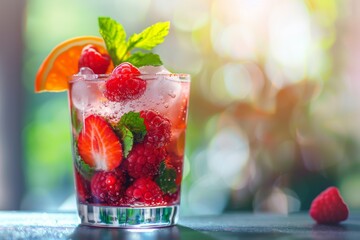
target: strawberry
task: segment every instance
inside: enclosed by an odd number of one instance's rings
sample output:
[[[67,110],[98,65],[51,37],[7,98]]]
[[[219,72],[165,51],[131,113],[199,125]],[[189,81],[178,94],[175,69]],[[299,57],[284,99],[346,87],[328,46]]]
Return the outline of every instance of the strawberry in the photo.
[[[146,110],[140,112],[140,116],[144,119],[144,122],[146,127],[147,133],[145,137],[145,141],[149,142],[153,147],[158,148],[165,146],[170,142],[171,136],[171,124],[169,120],[158,113],[152,110]]]
[[[111,60],[109,55],[107,54],[102,54],[92,45],[86,45],[82,50],[78,64],[78,68],[87,67],[91,69],[92,69],[95,74],[105,74],[110,64]]]
[[[130,202],[131,201],[137,203],[156,205],[163,203],[163,199],[162,194],[163,194],[159,186],[153,181],[149,178],[138,178],[126,191],[126,195]]]
[[[109,171],[114,169],[119,166],[122,161],[123,154],[122,151],[122,145],[120,141],[115,133],[111,127],[102,117],[95,115],[90,115],[85,119],[83,127],[79,135],[77,145],[79,154],[85,163],[97,170],[105,170]]]
[[[324,191],[319,194],[313,201],[310,208],[310,215],[317,223],[322,224],[335,224],[345,220],[348,218],[349,212],[348,208],[341,196],[339,190],[335,187],[329,187]]]
[[[134,100],[138,98],[145,92],[146,88],[146,81],[137,76],[140,75],[140,71],[135,67],[129,63],[125,62],[117,66],[113,71],[110,77],[105,85],[105,89],[104,93],[105,97],[111,101],[120,102],[130,100]]]

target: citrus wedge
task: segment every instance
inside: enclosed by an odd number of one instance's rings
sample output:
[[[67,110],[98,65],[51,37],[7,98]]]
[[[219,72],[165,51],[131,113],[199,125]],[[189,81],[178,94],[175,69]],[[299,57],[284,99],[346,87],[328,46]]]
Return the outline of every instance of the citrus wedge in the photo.
[[[64,91],[68,90],[68,85],[69,77],[78,72],[78,63],[83,47],[89,44],[93,45],[97,48],[100,53],[106,53],[105,43],[101,37],[93,36],[83,36],[81,37],[72,38],[61,43],[54,48],[42,63],[37,73],[35,81],[35,92],[41,92],[45,91],[52,92],[57,92]]]

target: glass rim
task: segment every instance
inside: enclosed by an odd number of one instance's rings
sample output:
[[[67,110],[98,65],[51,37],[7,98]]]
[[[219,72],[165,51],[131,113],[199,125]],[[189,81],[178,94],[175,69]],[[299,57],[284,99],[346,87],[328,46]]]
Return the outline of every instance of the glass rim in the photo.
[[[118,74],[119,76],[122,75],[131,75],[131,77],[138,77],[144,80],[155,80],[160,77],[162,78],[165,77],[169,78],[170,81],[186,82],[190,82],[191,80],[191,75],[186,73],[161,73],[159,74]],[[91,82],[106,81],[110,76],[111,78],[112,74],[78,74],[78,73],[69,77],[69,83],[71,83],[79,81]]]

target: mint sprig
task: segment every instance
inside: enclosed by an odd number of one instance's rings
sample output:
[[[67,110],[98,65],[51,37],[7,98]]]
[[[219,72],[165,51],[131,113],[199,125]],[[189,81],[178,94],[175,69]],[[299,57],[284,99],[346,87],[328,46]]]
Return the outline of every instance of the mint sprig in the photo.
[[[152,25],[144,30],[139,34],[134,34],[130,37],[128,42],[129,46],[130,47],[135,48],[139,48],[147,50],[151,50],[156,46],[162,43],[169,32],[170,24],[169,22],[159,22],[153,25]]]
[[[162,64],[162,62],[159,55],[152,53],[147,53],[137,52],[133,54],[128,58],[127,57],[126,61],[132,63],[133,65],[138,67],[150,65],[155,66],[161,66]]]
[[[113,61],[114,65],[116,65],[120,64],[122,59],[126,53],[127,49],[126,36],[126,32],[121,24],[118,23],[114,20],[108,17],[101,17],[98,19],[99,25],[99,31],[104,40],[107,50],[110,56]]]
[[[95,169],[91,167],[87,164],[81,159],[78,159],[76,163],[76,166],[78,170],[83,177],[88,180],[92,180],[91,179],[95,172]]]
[[[169,22],[159,22],[146,28],[140,33],[131,35],[127,41],[126,38],[126,33],[122,25],[109,17],[99,17],[99,31],[104,40],[108,52],[115,66],[119,65],[123,62],[129,62],[135,66],[138,67],[149,65],[157,66],[162,65],[162,62],[157,54],[151,53],[151,50],[156,46],[162,43],[169,32],[170,24]]]
[[[119,128],[120,133],[122,142],[123,144],[123,154],[125,158],[127,157],[131,150],[133,146],[134,140],[134,136],[132,132],[126,127],[122,125],[120,125]]]
[[[166,165],[165,161],[162,161],[159,168],[159,176],[156,178],[156,182],[164,193],[174,193],[177,191],[176,178],[176,170],[173,168],[168,168]]]
[[[141,117],[139,112],[135,112],[131,111],[123,115],[118,123],[118,127],[122,127],[123,126],[130,130],[132,133],[134,137],[134,141],[137,142],[141,142],[144,138],[147,132],[146,129],[145,122],[144,124],[144,119]]]
[[[120,135],[123,145],[123,153],[125,158],[126,158],[132,149],[135,141],[137,143],[143,141],[144,138],[146,134],[147,133],[146,128],[144,121],[144,119],[140,117],[140,113],[138,112],[131,112],[133,111],[126,113],[121,117],[120,121],[116,124],[115,128],[119,135]]]

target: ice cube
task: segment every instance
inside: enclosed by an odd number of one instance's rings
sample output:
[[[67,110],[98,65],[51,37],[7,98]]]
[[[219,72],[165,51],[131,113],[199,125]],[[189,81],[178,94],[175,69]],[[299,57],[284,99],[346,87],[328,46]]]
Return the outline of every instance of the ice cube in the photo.
[[[170,74],[171,72],[166,69],[163,65],[159,66],[144,66],[139,68],[139,69],[142,75],[143,74]]]
[[[103,101],[92,108],[92,114],[98,114],[104,116],[112,122],[118,121],[122,115],[130,111],[139,112],[143,110],[155,110],[173,122],[178,120],[183,112],[187,102],[187,95],[184,99],[184,92],[187,93],[183,89],[183,82],[180,82],[176,74],[171,74],[167,69],[162,66],[155,67],[151,66],[140,67],[141,73],[149,76],[142,76],[147,83],[147,86],[144,94],[137,99],[128,101],[120,102]],[[86,100],[85,103],[77,101],[82,104],[80,107],[86,105]],[[100,88],[100,92],[105,90]],[[185,104],[183,103],[185,98]]]
[[[99,94],[99,90],[96,84],[90,82],[82,81],[75,81],[72,85],[71,93],[71,97],[73,106],[82,111],[89,107],[97,102],[97,98]]]
[[[98,75],[94,74],[93,70],[87,67],[82,67],[79,71],[77,75],[77,76],[81,76],[82,77],[86,80],[93,80],[97,78],[97,76]]]
[[[144,94],[140,100],[147,103],[143,106],[149,109],[155,110],[164,115],[170,119],[175,115],[179,115],[175,112],[180,109],[179,106],[181,103],[182,91],[182,87],[181,82],[177,81],[169,75],[162,76],[160,75],[155,79],[147,81],[147,88]]]
[[[114,118],[119,117],[125,113],[131,111],[139,112],[143,110],[154,110],[162,114],[169,119],[172,114],[174,110],[178,112],[176,105],[179,105],[182,90],[180,81],[174,81],[168,76],[158,75],[158,76],[147,79],[147,86],[145,91],[143,95],[138,99],[125,102],[109,102],[114,112]],[[107,108],[104,108],[100,111],[105,112]]]

